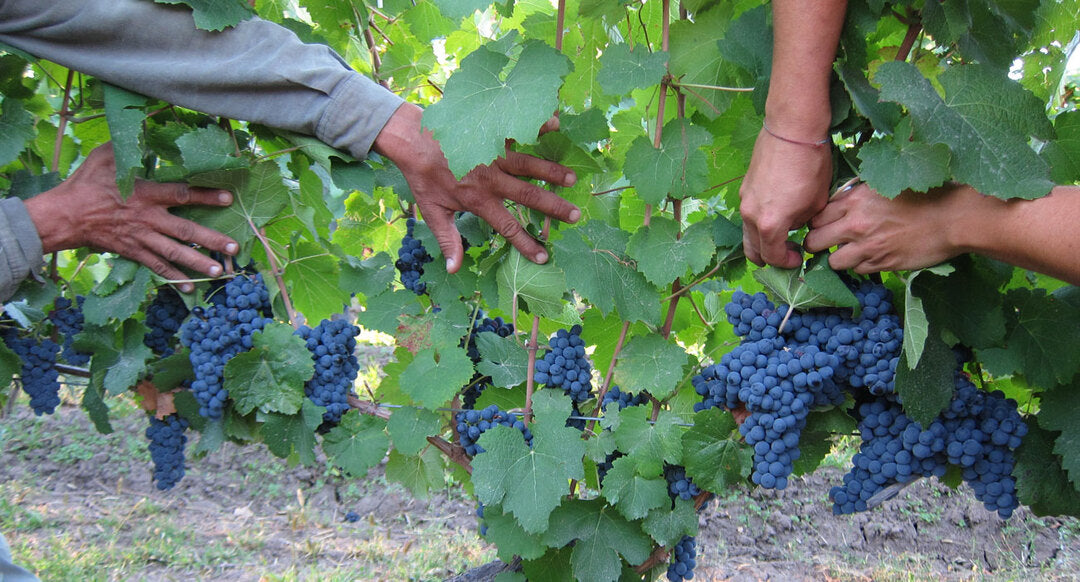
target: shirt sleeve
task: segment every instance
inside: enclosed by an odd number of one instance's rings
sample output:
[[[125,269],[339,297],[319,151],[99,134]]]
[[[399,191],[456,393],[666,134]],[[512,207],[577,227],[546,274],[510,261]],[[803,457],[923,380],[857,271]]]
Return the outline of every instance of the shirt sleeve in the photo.
[[[274,23],[255,18],[220,32],[197,30],[190,9],[143,0],[0,0],[0,42],[132,91],[205,113],[249,121],[313,136],[356,157],[366,157],[377,134],[404,100],[352,69],[328,46],[302,43],[294,33]]]
[[[0,199],[0,302],[5,301],[13,295],[23,279],[38,271],[44,264],[41,241],[22,200],[15,198]]]

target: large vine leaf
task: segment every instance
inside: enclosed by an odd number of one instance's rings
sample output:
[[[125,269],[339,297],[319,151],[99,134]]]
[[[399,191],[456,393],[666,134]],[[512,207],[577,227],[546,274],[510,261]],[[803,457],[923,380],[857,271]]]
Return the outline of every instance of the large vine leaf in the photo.
[[[680,438],[682,430],[678,425],[682,423],[681,419],[670,411],[661,411],[655,422],[650,422],[646,407],[628,407],[618,413],[615,419],[616,426],[605,425],[605,428],[612,428],[619,451],[625,452],[630,459],[638,465],[637,472],[643,475],[658,474],[662,472],[664,463],[676,465],[681,462],[682,450]],[[609,422],[610,414],[605,417],[605,423]]]
[[[566,426],[566,420],[572,410],[569,399],[546,389],[534,395],[533,402],[535,421],[529,425],[533,435],[532,447],[527,447],[520,431],[500,425],[480,436],[479,443],[486,451],[474,457],[472,478],[477,497],[484,504],[501,504],[503,509],[513,514],[525,531],[536,534],[547,528],[550,514],[566,498],[568,479],[584,479],[583,459],[585,447],[577,430]]]
[[[437,408],[445,404],[469,381],[473,374],[473,364],[464,350],[456,347],[437,351],[432,349],[421,350],[400,376],[401,388],[417,403],[429,409]]]
[[[341,417],[341,422],[327,433],[323,440],[322,447],[334,464],[353,476],[364,476],[370,468],[378,464],[385,456],[390,442],[385,433],[387,422],[374,416],[362,415],[356,411],[350,411]]]
[[[948,345],[941,340],[935,326],[931,324],[922,356],[917,366],[909,366],[907,353],[902,353],[896,370],[895,383],[895,390],[903,399],[905,413],[913,420],[926,427],[946,408],[951,400],[955,388],[954,375],[957,367],[956,359]]]
[[[634,393],[647,392],[659,400],[664,400],[673,394],[683,376],[683,371],[689,362],[689,357],[685,350],[677,345],[667,341],[658,335],[653,334],[632,338],[625,346],[620,354],[614,377],[623,390]]]
[[[491,378],[492,383],[496,386],[510,388],[525,383],[528,371],[528,354],[524,347],[512,337],[502,337],[492,332],[482,332],[475,337],[476,345],[482,359],[476,366],[477,371]]]
[[[305,399],[299,414],[287,415],[276,413],[269,413],[265,422],[261,428],[264,443],[271,452],[281,458],[287,458],[291,461],[309,465],[315,462],[316,428],[323,422],[323,408],[316,405],[311,400]]]
[[[292,326],[282,323],[270,323],[262,331],[252,335],[252,349],[236,355],[226,363],[224,371],[224,386],[233,401],[236,410],[245,415],[255,410],[288,414],[297,414],[304,401],[304,383],[311,378],[314,372],[314,363],[303,340],[295,335]]]
[[[401,484],[408,488],[411,494],[420,499],[426,498],[429,491],[433,489],[441,489],[445,487],[444,469],[442,459],[438,450],[430,446],[418,455],[404,455],[395,449],[391,449],[386,466],[386,474],[388,479]]]
[[[340,270],[338,261],[326,253],[325,247],[319,244],[308,242],[301,242],[290,246],[290,256],[283,278],[289,287],[290,295],[296,310],[304,314],[310,323],[329,318],[332,314],[341,313],[350,302],[350,292],[340,286]]]
[[[603,497],[620,511],[627,519],[634,520],[646,517],[652,509],[659,508],[670,504],[667,481],[660,475],[648,477],[637,474],[635,461],[628,457],[621,457],[614,461],[612,468],[606,474],[602,490]]]
[[[783,269],[768,267],[754,271],[753,277],[767,287],[779,303],[790,305],[794,309],[803,310],[821,306],[842,307],[851,307],[857,310],[859,306],[858,300],[833,270],[828,266],[827,257],[823,255],[804,268],[792,269]]]
[[[503,75],[510,58],[484,45],[462,60],[460,68],[447,81],[441,100],[426,109],[423,115],[424,126],[433,132],[449,162],[450,169],[459,178],[478,165],[487,164],[504,154],[505,140],[512,139],[524,144],[535,143],[540,128],[558,107],[558,90],[562,79],[570,70],[569,59],[539,41],[527,41],[511,70]]]
[[[562,298],[566,288],[566,282],[564,272],[552,264],[539,265],[529,261],[514,248],[508,255],[496,274],[499,290],[500,308],[507,313],[512,313],[517,310],[519,298],[524,301],[528,310],[535,314],[547,317],[558,318],[563,311]]]
[[[908,189],[920,192],[925,192],[934,187],[942,185],[949,176],[950,151],[944,144],[931,144],[889,137],[874,138],[860,149],[858,156],[862,163],[860,167],[860,177],[880,194],[891,199]]]
[[[1009,81],[1000,72],[978,65],[953,66],[939,76],[938,80],[945,92],[944,100],[915,66],[905,62],[887,62],[879,68],[873,79],[881,85],[881,98],[901,104],[910,111],[916,138],[927,144],[942,143],[950,147],[952,155],[950,166],[956,180],[969,184],[981,192],[995,197],[1032,199],[1045,195],[1053,185],[1046,162],[1035,153],[1028,144],[1029,136],[1049,138],[1053,133],[1040,102],[1017,83]]]
[[[1013,289],[1006,296],[1006,309],[1016,317],[1005,341],[1006,347],[983,350],[980,354],[988,359],[1009,362],[1004,367],[996,366],[992,371],[997,374],[1006,374],[1020,370],[1035,386],[1050,387],[1071,381],[1080,369],[1080,360],[1075,355],[1080,352],[1080,335],[1062,333],[1062,330],[1080,329],[1080,313],[1052,296],[1047,296],[1044,289]]]
[[[104,105],[115,162],[117,185],[121,196],[126,199],[133,191],[136,169],[142,167],[142,150],[141,145],[142,125],[147,115],[140,108],[146,105],[148,99],[143,96],[109,84],[104,84]]]
[[[1072,385],[1059,387],[1041,396],[1041,408],[1038,420],[1041,427],[1060,432],[1055,442],[1053,452],[1062,458],[1062,467],[1068,474],[1075,487],[1080,491],[1080,425],[1076,422],[1075,411],[1080,410],[1080,381],[1074,381]]]
[[[1029,432],[1024,438],[1022,445],[1016,450],[1016,465],[1013,472],[1016,479],[1019,501],[1030,507],[1036,515],[1071,515],[1080,517],[1080,491],[1069,479],[1061,465],[1060,458],[1053,453],[1054,441],[1054,434],[1039,427],[1029,425]]]
[[[710,221],[697,222],[680,235],[679,224],[669,219],[656,216],[648,226],[640,228],[631,236],[627,246],[627,254],[637,262],[638,270],[642,272],[649,281],[656,285],[666,285],[686,274],[688,267],[691,273],[699,272],[710,263],[716,250],[713,240]]]
[[[608,47],[600,58],[601,69],[596,78],[605,92],[612,95],[620,95],[639,88],[645,88],[656,85],[666,72],[668,54],[662,51],[648,52],[647,47],[639,46],[634,50],[627,44],[615,44]]]
[[[649,204],[658,204],[667,196],[681,199],[699,193],[708,188],[708,159],[700,148],[712,142],[712,137],[706,129],[692,124],[683,117],[665,123],[659,147],[654,147],[652,139],[646,136],[641,136],[635,139],[626,155],[624,173],[643,201]]]
[[[426,409],[414,407],[403,407],[394,411],[389,420],[386,427],[393,441],[395,449],[407,455],[417,455],[429,444],[426,437],[438,434],[441,427],[441,420],[438,415]]]
[[[33,117],[27,112],[21,101],[8,97],[0,104],[0,168],[16,159],[28,141],[33,139],[36,134]]]
[[[226,208],[194,207],[178,211],[178,214],[231,237],[243,247],[256,238],[252,226],[261,227],[289,205],[289,192],[282,180],[281,171],[275,163],[267,161],[248,168],[210,172],[191,176],[188,181],[191,186],[226,189],[233,192],[234,198],[232,205]]]
[[[600,500],[571,500],[552,514],[550,527],[543,537],[548,546],[561,547],[574,542],[571,564],[575,579],[599,582],[614,582],[618,580],[622,571],[620,555],[630,564],[639,564],[645,560],[652,548],[651,540],[639,527],[628,521]]]
[[[695,536],[698,532],[699,523],[693,500],[675,499],[673,510],[666,507],[654,509],[643,522],[642,527],[659,545],[666,547],[673,547],[680,541],[683,536]]]
[[[683,463],[687,473],[699,487],[709,491],[721,492],[739,483],[751,472],[752,451],[740,443],[734,432],[737,426],[731,414],[716,408],[712,408],[697,413],[694,417],[694,426],[685,432],[682,437],[683,451]]]

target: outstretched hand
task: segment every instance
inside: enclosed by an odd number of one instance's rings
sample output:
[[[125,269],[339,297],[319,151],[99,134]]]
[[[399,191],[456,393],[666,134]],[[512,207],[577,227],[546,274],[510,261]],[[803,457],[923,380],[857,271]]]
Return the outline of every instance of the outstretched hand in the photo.
[[[749,168],[740,189],[740,211],[743,221],[743,234],[744,252],[749,260],[758,265],[769,264],[784,268],[794,268],[802,264],[802,255],[795,243],[788,240],[788,232],[803,226],[827,204],[832,170],[830,148],[788,143],[762,129],[756,141]]]
[[[180,280],[189,278],[177,266],[183,266],[210,276],[221,275],[222,265],[189,245],[194,244],[230,255],[238,251],[238,243],[221,233],[169,213],[168,208],[186,205],[229,206],[233,195],[226,191],[191,187],[183,183],[158,183],[136,179],[133,193],[125,201],[121,196],[116,183],[115,161],[111,144],[107,143],[93,150],[79,168],[63,183],[26,201],[26,207],[38,231],[45,252],[86,247],[112,252],[139,262],[166,279]],[[194,285],[188,282],[177,285],[182,292],[193,292]]]
[[[580,210],[554,193],[518,178],[532,178],[567,187],[577,182],[574,173],[564,166],[528,155],[507,150],[505,155],[489,165],[478,166],[459,180],[452,173],[438,143],[429,131],[421,129],[421,109],[415,105],[404,104],[395,113],[376,139],[373,149],[392,160],[402,172],[411,189],[420,211],[435,237],[446,260],[447,271],[454,273],[461,267],[464,253],[460,235],[454,223],[454,213],[461,210],[472,212],[486,221],[526,257],[537,263],[547,262],[548,255],[542,244],[531,236],[504,206],[504,200],[510,200],[565,222],[575,223],[581,216]],[[545,124],[544,130],[557,129],[557,121]]]

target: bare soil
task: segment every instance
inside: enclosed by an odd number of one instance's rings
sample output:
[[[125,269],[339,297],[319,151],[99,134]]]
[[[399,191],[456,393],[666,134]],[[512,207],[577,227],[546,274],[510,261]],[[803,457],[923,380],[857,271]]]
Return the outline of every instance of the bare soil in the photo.
[[[143,434],[145,420],[138,411],[114,420],[115,434],[98,436],[79,409],[66,405],[53,416],[35,418],[24,405],[0,422],[0,528],[15,548],[16,559],[40,572],[44,579],[273,581],[278,580],[442,580],[495,559],[493,549],[475,535],[474,503],[454,485],[421,501],[385,479],[382,465],[362,479],[348,479],[323,467],[289,467],[260,446],[239,447],[229,444],[203,459],[188,459],[188,474],[171,492],[153,488]],[[963,488],[954,491],[932,480],[916,483],[874,511],[853,516],[833,516],[826,491],[843,477],[840,469],[825,467],[810,477],[795,479],[786,491],[737,491],[708,505],[700,514],[699,567],[694,580],[1073,580],[1080,577],[1080,523],[1070,519],[1036,518],[1024,507],[1006,522],[987,511]],[[343,520],[347,511],[359,513],[361,520],[351,523]]]

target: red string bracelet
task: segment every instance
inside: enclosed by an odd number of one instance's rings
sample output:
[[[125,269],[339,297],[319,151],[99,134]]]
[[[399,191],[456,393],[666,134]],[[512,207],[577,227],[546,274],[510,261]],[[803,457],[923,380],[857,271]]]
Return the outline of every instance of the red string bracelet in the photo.
[[[810,147],[820,147],[829,143],[829,139],[827,138],[814,142],[807,142],[795,140],[774,133],[768,126],[764,119],[763,120],[762,125],[764,130],[770,135],[779,140],[796,145],[800,145]]]

